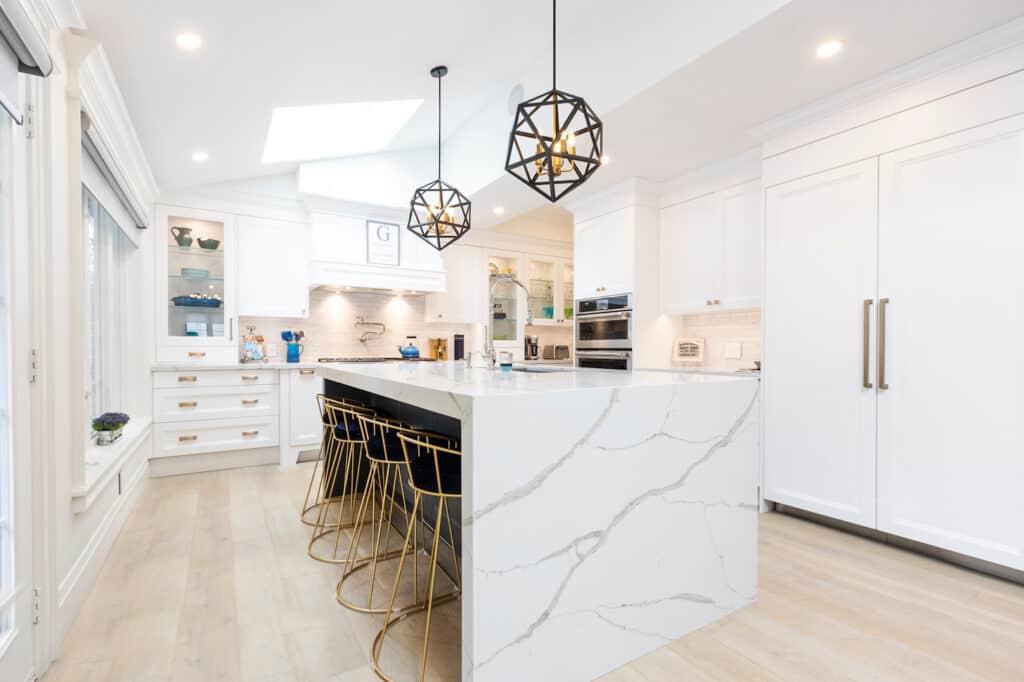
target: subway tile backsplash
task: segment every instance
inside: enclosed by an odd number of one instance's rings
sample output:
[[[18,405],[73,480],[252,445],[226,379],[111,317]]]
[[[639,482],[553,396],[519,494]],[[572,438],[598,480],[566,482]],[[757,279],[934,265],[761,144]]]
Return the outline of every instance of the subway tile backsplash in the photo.
[[[753,367],[754,360],[761,360],[761,315],[759,309],[746,311],[726,311],[681,315],[681,329],[684,336],[704,337],[705,341],[705,360],[702,367],[709,369],[736,369]],[[729,344],[740,344],[742,351],[742,357],[738,359],[726,358]]]

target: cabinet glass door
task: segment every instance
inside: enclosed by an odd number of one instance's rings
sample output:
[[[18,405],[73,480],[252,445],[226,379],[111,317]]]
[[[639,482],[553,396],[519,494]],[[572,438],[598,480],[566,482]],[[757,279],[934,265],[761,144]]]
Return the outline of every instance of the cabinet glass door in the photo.
[[[226,327],[225,294],[226,258],[226,230],[223,222],[170,215],[164,230],[167,243],[167,265],[168,319],[167,333],[170,338],[185,338],[189,337],[227,339],[230,332]]]
[[[570,263],[565,263],[562,267],[562,319],[566,321],[572,321],[574,317],[575,302],[574,297],[574,266]]]
[[[527,285],[529,290],[528,306],[534,324],[543,323],[553,323],[556,319],[555,303],[557,267],[554,262],[530,259],[528,265],[529,272]]]
[[[519,279],[517,270],[518,266],[517,259],[513,257],[489,256],[490,277],[488,286],[493,286],[493,306],[490,314],[494,341],[519,341],[518,329],[519,302],[522,291],[510,278]],[[507,274],[511,277],[500,277]]]

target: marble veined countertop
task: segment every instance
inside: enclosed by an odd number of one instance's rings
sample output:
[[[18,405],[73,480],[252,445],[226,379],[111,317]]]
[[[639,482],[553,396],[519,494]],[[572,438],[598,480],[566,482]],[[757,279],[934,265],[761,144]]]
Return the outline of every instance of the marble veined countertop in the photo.
[[[324,378],[351,385],[383,395],[395,397],[394,390],[406,387],[474,398],[487,396],[544,393],[596,389],[607,389],[649,386],[665,386],[683,383],[710,383],[757,380],[739,375],[702,374],[687,372],[637,370],[633,371],[596,370],[567,368],[550,371],[505,371],[483,368],[469,368],[461,361],[426,363],[335,363],[318,365],[317,369]]]

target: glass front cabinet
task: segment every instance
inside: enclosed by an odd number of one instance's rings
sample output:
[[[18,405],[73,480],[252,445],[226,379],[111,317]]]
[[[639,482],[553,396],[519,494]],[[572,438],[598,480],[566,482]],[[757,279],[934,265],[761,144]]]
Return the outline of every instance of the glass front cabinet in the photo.
[[[237,360],[237,230],[233,216],[201,210],[158,206],[156,227],[157,289],[157,362],[233,362]]]
[[[571,262],[564,259],[554,258],[540,258],[531,256],[527,258],[527,285],[529,289],[529,308],[534,325],[560,325],[572,323],[574,309],[573,290],[573,267]]]

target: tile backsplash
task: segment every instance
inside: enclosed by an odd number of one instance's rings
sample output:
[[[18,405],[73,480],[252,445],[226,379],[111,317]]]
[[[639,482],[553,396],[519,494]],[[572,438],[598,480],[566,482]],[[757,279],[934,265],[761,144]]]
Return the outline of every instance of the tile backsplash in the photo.
[[[305,319],[257,317],[239,317],[239,329],[244,333],[248,326],[255,326],[257,334],[263,335],[268,343],[276,347],[277,359],[284,360],[285,348],[279,332],[289,329],[301,329],[305,332],[303,360],[314,360],[319,357],[343,357],[398,356],[398,345],[404,345],[407,335],[418,336],[417,343],[422,353],[427,353],[429,338],[449,338],[449,352],[452,353],[451,336],[456,333],[466,334],[466,349],[470,350],[476,334],[480,333],[474,325],[433,323],[424,323],[425,301],[424,296],[410,296],[357,292],[335,292],[322,289],[310,291],[310,316]],[[376,326],[356,327],[356,321],[361,316],[367,323],[378,322],[385,324],[385,331],[381,337],[369,332],[365,342],[359,340],[364,333],[380,328]]]
[[[714,369],[736,369],[753,367],[754,360],[761,360],[761,310],[748,310],[746,311],[726,311],[681,315],[681,335],[686,336],[703,337],[705,341],[705,351],[703,368]],[[738,359],[730,359],[726,357],[728,344],[739,344],[743,356]]]

